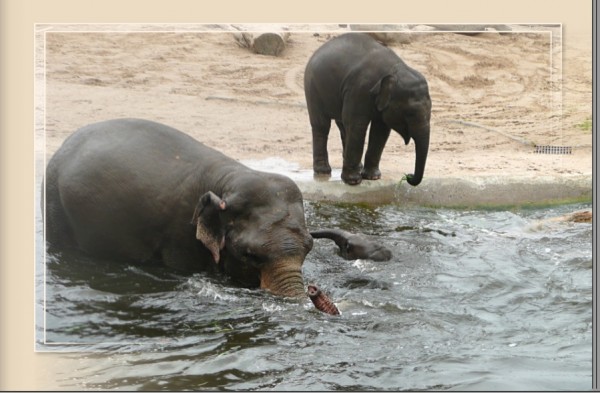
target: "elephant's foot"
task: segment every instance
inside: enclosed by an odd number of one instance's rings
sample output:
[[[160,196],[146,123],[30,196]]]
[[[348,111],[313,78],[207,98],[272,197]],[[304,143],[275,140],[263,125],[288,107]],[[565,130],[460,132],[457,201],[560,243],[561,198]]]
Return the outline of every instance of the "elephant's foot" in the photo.
[[[363,179],[372,180],[379,180],[381,177],[381,171],[377,168],[364,168],[361,174]]]
[[[315,285],[310,284],[312,285],[308,285],[308,289],[307,293],[309,297],[317,309],[325,313],[332,315],[340,315],[341,313],[332,301]]]
[[[314,174],[313,172],[313,179],[318,182],[327,182],[331,178],[331,174],[319,174],[315,172]]]
[[[355,186],[361,183],[362,181],[362,177],[360,173],[360,171],[355,171],[349,172],[351,171],[342,170],[342,180],[347,184],[351,186]]]
[[[363,178],[361,174],[362,170],[362,164],[355,169],[351,169],[343,168],[341,175],[343,182],[349,185],[357,185],[361,183]]]
[[[315,161],[313,164],[313,169],[315,177],[319,177],[330,176],[332,171],[332,169],[330,165],[327,161]]]

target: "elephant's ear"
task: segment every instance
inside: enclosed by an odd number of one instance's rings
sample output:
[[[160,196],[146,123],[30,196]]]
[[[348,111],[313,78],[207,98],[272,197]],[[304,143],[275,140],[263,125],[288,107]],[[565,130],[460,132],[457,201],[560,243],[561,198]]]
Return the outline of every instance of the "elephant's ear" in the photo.
[[[224,248],[225,240],[224,231],[219,212],[226,210],[226,202],[210,191],[200,197],[194,211],[191,224],[196,225],[196,238],[202,242],[209,250],[212,254],[214,260],[217,264],[220,259],[220,251]]]
[[[391,100],[392,96],[392,90],[395,79],[392,75],[386,75],[381,79],[371,88],[370,93],[374,96],[378,111],[383,111],[389,104]]]

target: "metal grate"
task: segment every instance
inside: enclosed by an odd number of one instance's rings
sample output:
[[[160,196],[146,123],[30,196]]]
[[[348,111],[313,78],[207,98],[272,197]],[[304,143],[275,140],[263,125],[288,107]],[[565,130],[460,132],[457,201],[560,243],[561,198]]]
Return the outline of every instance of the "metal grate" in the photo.
[[[541,154],[572,154],[572,147],[570,146],[553,146],[545,145],[541,146],[536,144],[534,153]]]

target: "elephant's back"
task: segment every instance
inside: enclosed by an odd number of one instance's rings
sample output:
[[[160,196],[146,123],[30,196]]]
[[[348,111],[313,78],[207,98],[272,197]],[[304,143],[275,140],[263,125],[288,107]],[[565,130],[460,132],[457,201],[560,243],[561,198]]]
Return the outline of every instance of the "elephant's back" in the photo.
[[[81,128],[69,136],[51,159],[48,166],[49,171],[57,170],[62,176],[83,176],[87,173],[94,172],[118,173],[120,171],[129,171],[141,174],[152,172],[151,178],[156,179],[187,171],[221,155],[221,154],[182,132],[166,125],[142,119],[114,119],[88,125]]]
[[[186,134],[169,126],[147,120],[137,119],[114,119],[88,125],[81,128],[68,137],[56,153],[56,157],[67,156],[71,159],[76,159],[77,155],[82,159],[86,158],[90,159],[98,155],[106,157],[113,157],[127,155],[131,158],[138,157],[159,158],[164,155],[176,154],[180,156],[198,157],[207,153],[210,149]]]
[[[46,175],[46,203],[59,213],[49,217],[49,221],[62,220],[61,226],[70,228],[79,246],[86,251],[99,254],[109,252],[119,256],[127,256],[144,260],[164,241],[163,232],[174,222],[188,223],[197,197],[196,190],[203,169],[199,165],[211,160],[207,156],[220,154],[176,129],[151,121],[136,119],[118,119],[91,124],[76,131],[66,140],[49,162]]]
[[[381,60],[383,58],[389,58],[395,61],[399,58],[392,50],[386,47],[367,34],[361,33],[347,33],[334,38],[324,44],[315,51],[309,60],[307,67],[308,71],[314,70],[316,71],[324,67],[335,65],[336,69],[336,73],[343,73],[344,68],[350,69],[363,59],[375,56]]]

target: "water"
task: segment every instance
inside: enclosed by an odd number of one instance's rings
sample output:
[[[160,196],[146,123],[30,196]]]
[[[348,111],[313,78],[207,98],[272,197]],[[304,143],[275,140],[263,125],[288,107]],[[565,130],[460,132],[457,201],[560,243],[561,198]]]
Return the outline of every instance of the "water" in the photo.
[[[590,224],[558,223],[535,224],[540,220],[592,206],[573,205],[539,209],[507,211],[453,210],[392,206],[366,207],[306,202],[307,221],[310,228],[335,227],[378,237],[394,252],[394,258],[388,262],[347,261],[338,256],[333,241],[317,240],[304,265],[305,282],[316,282],[336,303],[343,314],[336,318],[316,311],[308,300],[296,301],[277,298],[260,291],[236,288],[223,278],[203,275],[182,276],[158,267],[144,268],[92,260],[76,255],[50,255],[44,270],[42,254],[38,254],[37,348],[43,351],[75,351],[67,356],[77,360],[77,370],[64,370],[56,376],[63,388],[147,390],[418,390],[579,390],[592,388],[592,229]]]

